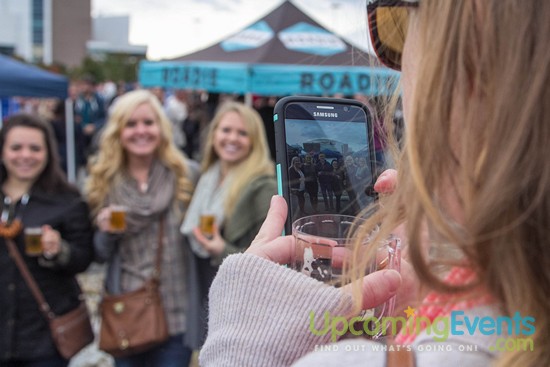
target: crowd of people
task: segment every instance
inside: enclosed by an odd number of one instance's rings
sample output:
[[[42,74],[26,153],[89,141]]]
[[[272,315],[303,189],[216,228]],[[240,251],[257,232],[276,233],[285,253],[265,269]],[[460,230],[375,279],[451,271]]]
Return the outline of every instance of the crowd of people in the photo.
[[[174,103],[167,109],[158,90],[135,89],[121,94],[110,104],[99,100],[103,97],[96,91],[91,92],[89,81],[85,81],[82,93],[75,101],[75,123],[83,125],[81,130],[86,173],[83,188],[68,183],[59,161],[58,132],[62,130],[60,103],[50,104],[56,111],[57,118],[49,120],[36,113],[18,113],[5,120],[0,135],[1,162],[0,175],[2,210],[1,241],[14,240],[54,313],[60,315],[78,306],[82,295],[75,276],[86,269],[93,261],[106,264],[105,293],[122,294],[139,288],[154,272],[158,233],[162,232],[163,255],[161,261],[160,291],[170,338],[164,342],[139,354],[115,358],[116,366],[188,366],[193,350],[198,350],[206,338],[207,302],[208,290],[220,264],[227,255],[245,250],[258,231],[267,213],[271,197],[277,193],[274,167],[262,118],[256,110],[237,101],[224,101],[206,128],[200,162],[186,154],[181,138],[173,135],[178,126],[170,116],[187,122],[191,112],[175,113]],[[2,295],[2,324],[7,325],[0,341],[0,364],[10,366],[65,366],[69,363],[57,351],[46,320],[6,249],[4,245],[0,249]],[[25,232],[26,227],[41,227],[42,250],[36,254],[26,253]],[[215,216],[213,236],[208,236],[200,231],[200,216],[207,213]],[[110,220],[113,210],[122,206],[126,212],[124,231],[113,227]],[[179,92],[174,97],[181,98],[188,94]]]
[[[289,204],[298,209],[294,211],[296,218],[309,214],[338,213],[350,215],[357,215],[361,209],[367,207],[374,199],[369,189],[371,185],[372,179],[375,174],[366,157],[347,155],[327,159],[326,154],[322,153],[309,152],[302,156],[293,154],[288,171],[288,178],[290,185],[291,200]],[[318,205],[320,197],[322,201],[322,206]]]
[[[550,366],[549,273],[550,168],[545,147],[550,138],[550,55],[548,51],[550,3],[530,0],[398,1],[368,0],[368,24],[374,49],[381,62],[401,72],[403,113],[407,128],[396,170],[385,170],[374,185],[381,202],[356,234],[354,254],[361,254],[366,239],[378,244],[397,232],[405,245],[401,272],[386,269],[364,276],[376,254],[352,257],[343,277],[350,284],[339,289],[289,269],[295,245],[293,236],[281,236],[288,211],[286,200],[277,196],[272,144],[262,113],[240,102],[216,98],[209,101],[197,92],[173,90],[167,98],[163,89],[116,88],[106,95],[90,77],[71,85],[79,162],[85,185],[78,187],[67,181],[61,161],[66,160],[63,103],[51,104],[43,111],[16,114],[4,120],[0,136],[0,365],[11,367],[64,367],[71,362],[58,352],[45,317],[7,248],[13,242],[50,306],[46,312],[59,316],[77,308],[83,295],[75,277],[93,262],[106,263],[105,291],[120,295],[137,289],[152,275],[160,276],[160,294],[170,336],[165,341],[133,355],[114,358],[118,367],[188,367],[193,350],[199,350],[201,366],[412,366]],[[354,183],[371,173],[365,158],[348,156],[336,158],[310,153],[290,159],[291,194],[300,215],[331,211],[355,213],[366,206],[365,190],[356,190]],[[372,339],[339,337],[360,332],[350,320],[396,296],[401,301],[395,315],[402,318],[401,329],[387,336],[384,349]],[[39,230],[41,248],[30,252],[26,229]],[[109,218],[122,206],[126,213],[125,227],[116,229]],[[156,274],[155,259],[159,245],[163,248],[160,274]],[[377,106],[380,129],[392,119],[381,117],[387,109]],[[202,228],[202,217],[212,218],[211,233]],[[377,156],[387,148],[383,138],[376,144]],[[373,321],[363,323],[365,333]],[[434,339],[435,331],[447,332]],[[339,327],[349,325],[348,334]],[[401,317],[406,306],[408,319]]]

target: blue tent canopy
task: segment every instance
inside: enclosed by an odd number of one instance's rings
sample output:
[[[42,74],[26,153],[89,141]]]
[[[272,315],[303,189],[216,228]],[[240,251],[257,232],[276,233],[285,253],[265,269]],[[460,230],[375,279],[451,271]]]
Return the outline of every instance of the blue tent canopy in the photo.
[[[66,77],[46,71],[34,66],[23,63],[2,55],[0,55],[0,97],[22,96],[35,97],[51,97],[66,98],[68,93],[68,81]]]
[[[2,55],[0,55],[0,97],[19,97],[56,98],[65,99],[66,112],[66,134],[67,166],[68,178],[70,182],[75,182],[76,178],[76,168],[74,152],[75,151],[74,132],[74,125],[72,103],[68,98],[68,79],[63,76],[43,70],[37,67],[23,63]]]

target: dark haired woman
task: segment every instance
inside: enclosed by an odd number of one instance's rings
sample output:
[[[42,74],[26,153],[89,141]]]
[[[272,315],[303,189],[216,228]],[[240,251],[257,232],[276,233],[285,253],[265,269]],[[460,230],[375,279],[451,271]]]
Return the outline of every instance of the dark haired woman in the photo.
[[[79,306],[81,293],[75,275],[85,270],[93,259],[92,232],[88,209],[77,189],[67,182],[59,166],[56,146],[50,126],[35,116],[22,114],[12,116],[5,122],[0,134],[0,197],[2,205],[0,231],[0,366],[37,367],[67,366],[69,361],[62,358],[53,343],[47,321],[40,311],[37,303],[8,252],[5,239],[12,238],[42,293],[56,315],[62,315]],[[25,250],[23,228],[37,227],[41,229],[41,251],[29,255]]]

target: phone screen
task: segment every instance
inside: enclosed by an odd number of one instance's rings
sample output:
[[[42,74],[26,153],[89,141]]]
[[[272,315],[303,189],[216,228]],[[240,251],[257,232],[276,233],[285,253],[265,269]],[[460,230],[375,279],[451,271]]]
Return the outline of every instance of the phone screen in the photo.
[[[303,216],[315,214],[337,213],[355,216],[375,199],[368,195],[373,184],[373,166],[372,128],[368,110],[357,102],[343,100],[339,102],[291,102],[285,105],[283,113],[284,131],[283,136],[285,147],[278,150],[278,162],[285,161],[281,166],[285,196],[289,204],[289,215],[290,223]]]

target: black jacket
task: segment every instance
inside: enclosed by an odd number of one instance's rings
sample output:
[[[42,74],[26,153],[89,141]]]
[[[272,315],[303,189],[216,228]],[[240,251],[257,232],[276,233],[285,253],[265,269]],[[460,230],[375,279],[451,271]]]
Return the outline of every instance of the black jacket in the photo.
[[[47,223],[54,229],[60,232],[63,244],[69,250],[62,256],[50,261],[40,257],[29,257],[24,254],[24,236],[20,234],[14,239],[38,285],[55,314],[61,315],[75,308],[79,303],[80,289],[74,275],[85,270],[93,259],[92,231],[87,204],[76,193],[48,194],[35,191],[30,196],[27,206],[17,202],[15,212],[26,226],[40,226]],[[32,360],[53,356],[57,353],[50,335],[47,322],[39,310],[37,303],[8,252],[4,238],[0,238],[0,366],[4,360]]]
[[[293,167],[295,166],[291,166],[288,170],[288,178],[291,190],[299,190],[300,188],[300,180],[302,176],[300,176],[299,172]],[[300,168],[299,170],[303,173],[303,172]],[[305,180],[305,176],[304,174],[304,178]]]

